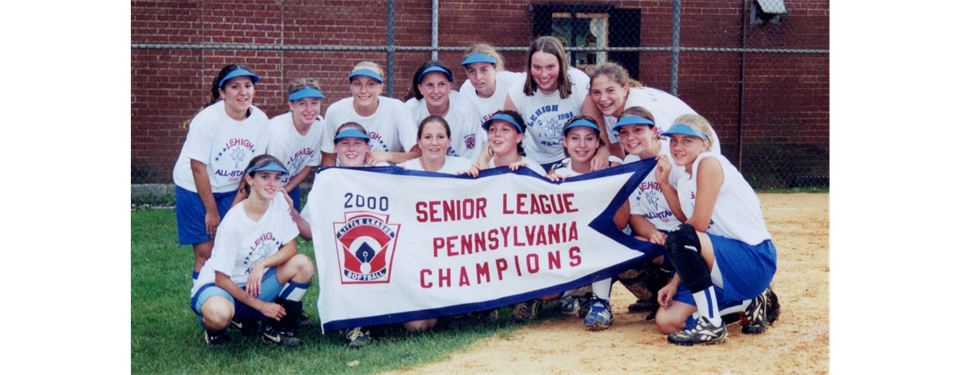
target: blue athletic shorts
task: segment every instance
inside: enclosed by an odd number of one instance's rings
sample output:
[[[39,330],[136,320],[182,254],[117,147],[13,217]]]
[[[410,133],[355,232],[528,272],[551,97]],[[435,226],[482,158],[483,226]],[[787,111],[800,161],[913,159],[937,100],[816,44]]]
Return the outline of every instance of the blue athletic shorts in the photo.
[[[297,187],[288,193],[294,204],[294,207],[297,211],[299,214],[301,211],[301,190],[299,184]]]
[[[719,236],[708,234],[713,245],[716,263],[720,270],[723,280],[724,288],[715,287],[718,303],[729,302],[741,302],[745,300],[754,298],[763,292],[769,285],[776,270],[776,250],[771,241],[767,240],[755,246],[749,245],[743,242]],[[688,289],[682,284],[673,300],[695,305],[692,295]]]
[[[263,321],[267,319],[262,313],[245,304],[237,302],[234,299],[228,292],[212,283],[209,283],[202,286],[191,298],[191,309],[199,316],[202,326],[202,315],[200,311],[202,305],[210,298],[214,296],[222,296],[234,304],[235,310],[233,320],[242,321],[251,321],[258,320]],[[266,302],[273,302],[278,296],[282,289],[276,276],[275,267],[271,267],[265,273],[261,283],[261,292],[257,299]]]
[[[179,241],[180,245],[190,245],[202,243],[212,239],[206,234],[205,220],[206,211],[198,193],[195,193],[176,185],[175,191],[177,224]],[[224,193],[213,193],[221,220],[226,214],[236,195],[236,191]]]

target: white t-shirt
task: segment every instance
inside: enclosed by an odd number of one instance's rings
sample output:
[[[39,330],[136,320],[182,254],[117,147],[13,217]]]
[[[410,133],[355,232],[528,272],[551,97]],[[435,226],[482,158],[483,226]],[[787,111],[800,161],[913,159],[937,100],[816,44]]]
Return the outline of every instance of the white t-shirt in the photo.
[[[643,216],[659,230],[668,231],[681,224],[682,224],[673,214],[663,194],[660,184],[656,180],[655,173],[652,169],[644,179],[630,198],[630,214]],[[661,147],[660,154],[668,156],[672,162],[673,158],[670,154],[668,144],[661,140]],[[632,155],[628,155],[633,157],[633,161],[640,161],[639,157]],[[679,169],[675,167],[673,170]]]
[[[225,105],[222,100],[201,111],[191,120],[187,137],[173,171],[174,182],[178,187],[197,193],[196,186],[190,164],[190,160],[196,160],[205,164],[212,191],[216,193],[232,192],[237,190],[249,162],[253,157],[264,153],[268,142],[267,124],[268,118],[263,112],[254,106],[250,105],[250,116],[241,121],[233,120],[226,112]]]
[[[541,164],[557,161],[563,158],[562,129],[567,120],[580,114],[583,103],[588,94],[589,78],[584,72],[571,67],[568,71],[568,77],[572,85],[572,94],[565,99],[561,99],[559,90],[555,90],[551,95],[545,96],[538,88],[531,97],[523,93],[525,80],[516,82],[508,91],[511,100],[521,114],[526,124],[526,136],[523,142],[523,147],[528,157]]]
[[[339,100],[329,106],[325,115],[326,131],[322,140],[321,151],[334,154],[334,141],[336,130],[346,122],[355,122],[363,126],[370,138],[370,151],[395,152],[408,151],[416,145],[417,124],[413,124],[402,102],[396,99],[380,96],[378,108],[372,115],[365,117],[358,115],[353,107],[353,96]]]
[[[257,221],[253,221],[247,216],[242,202],[229,210],[218,227],[216,239],[210,257],[203,267],[191,291],[191,295],[195,294],[202,285],[215,282],[215,271],[230,275],[232,281],[242,287],[246,285],[249,273],[255,263],[278,252],[282,246],[295,238],[299,232],[289,207],[282,194],[276,194],[262,217]]]
[[[521,161],[527,163],[526,167],[532,170],[538,174],[542,176],[548,175],[541,165],[533,161],[526,157],[521,157]],[[497,168],[494,163],[493,157],[488,162],[489,168]]]
[[[315,119],[306,135],[302,135],[296,130],[291,113],[287,112],[271,119],[267,126],[269,134],[269,139],[266,152],[283,162],[289,173],[282,177],[282,186],[286,186],[290,178],[295,176],[306,168],[319,166],[321,159],[319,150],[324,133],[326,124],[323,118]]]
[[[670,128],[676,118],[686,114],[697,114],[690,106],[678,98],[664,91],[655,88],[647,87],[642,88],[630,88],[629,93],[624,108],[629,108],[635,106],[640,106],[650,111],[660,134]],[[619,135],[612,130],[618,120],[616,116],[603,116],[607,133],[611,143],[619,143]],[[714,130],[711,128],[712,136],[715,142],[712,149],[719,154],[721,150],[719,140]]]
[[[452,156],[446,156],[444,166],[439,170],[435,172],[437,173],[454,174],[465,171],[471,168],[473,164],[473,162],[465,158]],[[420,158],[416,158],[397,165],[412,171],[425,171],[420,163]]]
[[[482,123],[492,117],[495,112],[503,109],[508,91],[516,82],[521,82],[525,81],[526,77],[525,73],[519,72],[500,71],[496,73],[496,86],[494,94],[487,98],[482,98],[478,96],[476,91],[469,80],[466,80],[460,88],[459,93],[476,107]]]
[[[482,129],[479,113],[472,103],[457,92],[451,90],[449,94],[450,107],[443,117],[450,127],[451,135],[451,144],[447,155],[461,157],[473,160],[477,160],[487,141],[487,135]],[[412,98],[405,103],[416,129],[422,120],[430,116],[425,99],[419,99]]]
[[[756,245],[771,238],[762,215],[760,201],[753,190],[733,165],[722,155],[712,152],[700,154],[693,164],[693,175],[688,175],[682,167],[680,176],[676,181],[676,187],[683,212],[688,218],[693,216],[696,194],[697,183],[696,178],[699,165],[705,157],[715,157],[720,163],[723,175],[723,179],[707,233],[741,241],[750,245]]]
[[[561,160],[559,165],[553,165],[554,172],[557,176],[564,177],[573,177],[581,175],[581,173],[574,171],[570,166],[571,158],[568,157]],[[623,160],[615,156],[611,155],[608,158],[608,163],[618,163],[623,164]]]

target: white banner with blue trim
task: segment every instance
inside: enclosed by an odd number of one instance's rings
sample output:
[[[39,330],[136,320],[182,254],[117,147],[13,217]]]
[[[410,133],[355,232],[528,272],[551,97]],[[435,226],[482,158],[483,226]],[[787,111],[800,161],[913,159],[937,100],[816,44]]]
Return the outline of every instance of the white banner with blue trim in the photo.
[[[308,200],[319,284],[318,310],[324,330],[393,323],[466,313],[504,306],[571,289],[617,274],[631,265],[662,254],[662,248],[624,234],[613,222],[613,216],[656,163],[652,158],[553,183],[525,168],[513,173],[505,167],[484,171],[477,178],[401,170],[396,167],[350,168],[325,168],[317,172]]]

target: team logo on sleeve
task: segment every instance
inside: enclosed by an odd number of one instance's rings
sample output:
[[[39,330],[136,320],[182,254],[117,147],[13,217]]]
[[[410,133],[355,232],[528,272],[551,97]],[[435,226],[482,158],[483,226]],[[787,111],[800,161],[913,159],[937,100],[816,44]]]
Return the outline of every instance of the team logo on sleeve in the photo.
[[[471,134],[464,136],[464,141],[467,149],[473,149],[476,145],[476,135],[474,134]]]
[[[389,215],[378,214],[370,212],[346,212],[345,217],[345,222],[334,222],[334,231],[340,270],[341,284],[358,284],[389,283],[391,267],[396,244],[397,235],[400,224],[388,224]]]

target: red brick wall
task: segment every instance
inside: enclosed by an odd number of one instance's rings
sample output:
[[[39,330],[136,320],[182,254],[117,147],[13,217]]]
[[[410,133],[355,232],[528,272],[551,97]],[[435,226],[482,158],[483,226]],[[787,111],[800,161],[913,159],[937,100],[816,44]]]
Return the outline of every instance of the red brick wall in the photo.
[[[386,53],[377,51],[239,51],[171,49],[131,49],[133,182],[171,182],[171,171],[186,136],[185,124],[209,99],[211,81],[221,67],[234,62],[244,63],[261,77],[254,103],[271,117],[285,111],[284,83],[297,77],[310,76],[320,79],[325,98],[322,111],[331,103],[349,95],[346,78],[356,61],[370,60],[386,66]],[[132,1],[131,44],[186,44],[245,43],[291,45],[342,45],[385,46],[387,1],[359,1],[257,0],[243,2],[218,0],[169,1]],[[751,164],[752,146],[773,144],[806,145],[811,163],[797,167],[809,172],[828,169],[829,131],[829,54],[747,53],[745,62],[743,134],[745,171],[769,168],[761,162]],[[680,55],[679,96],[713,123],[729,158],[736,162],[741,53],[733,52],[685,52]],[[439,46],[466,47],[478,41],[498,46],[527,46],[531,40],[533,15],[528,11],[531,3],[558,3],[562,1],[440,1]],[[747,48],[829,49],[829,2],[789,0],[785,3],[790,13],[779,26],[747,26]],[[680,44],[684,47],[741,47],[741,1],[683,0]],[[674,1],[634,1],[563,1],[562,4],[598,4],[641,9],[641,42],[644,47],[670,47]],[[397,46],[430,46],[431,0],[396,0],[395,19]],[[640,52],[640,80],[646,85],[670,91],[670,52]],[[429,52],[398,52],[395,56],[394,97],[402,98],[406,93],[414,70],[431,56]],[[466,77],[459,65],[462,52],[440,52],[438,57],[454,70],[457,87]],[[508,70],[523,71],[524,52],[503,52]]]

